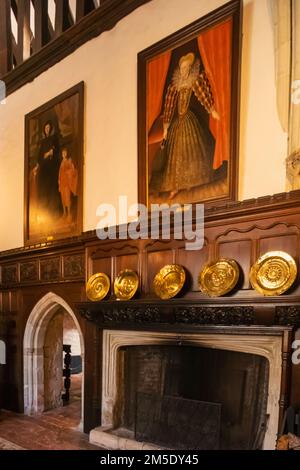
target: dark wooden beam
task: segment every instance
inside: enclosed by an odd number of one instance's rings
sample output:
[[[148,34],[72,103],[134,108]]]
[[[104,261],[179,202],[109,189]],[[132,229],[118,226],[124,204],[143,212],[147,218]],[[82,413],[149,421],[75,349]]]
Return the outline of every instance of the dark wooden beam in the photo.
[[[85,5],[85,14],[87,14],[96,9],[97,7],[98,9],[98,3],[93,0],[86,0]],[[103,2],[103,0],[102,1],[102,2],[100,0],[100,7]]]
[[[113,28],[117,22],[128,15],[138,7],[151,1],[152,0],[110,0],[104,3],[102,7],[96,9],[90,14],[86,16],[79,22],[55,39],[51,41],[39,51],[31,56],[30,59],[19,65],[13,70],[6,74],[4,78],[6,83],[8,95],[15,91],[70,54],[85,43],[104,32]],[[0,0],[1,4],[3,0]]]
[[[0,78],[7,73],[12,69],[12,44],[11,21],[11,4],[10,0],[1,0],[0,3]]]
[[[47,19],[48,31],[47,33],[48,37],[48,41],[50,41],[54,36],[54,31],[49,15],[47,10]],[[48,0],[40,0],[42,4],[48,2]],[[35,8],[35,2],[38,0],[32,0],[33,5]],[[14,1],[16,0],[12,0]]]
[[[12,36],[12,46],[13,62],[13,66],[16,66],[17,64],[18,48],[18,46],[15,39],[13,35]]]
[[[76,3],[76,22],[83,18],[85,15],[85,0],[77,0]]]
[[[69,4],[68,0],[55,0],[56,7],[55,20],[55,26],[54,31],[55,37],[59,36],[70,27],[70,19],[69,15],[70,13],[69,8]]]
[[[59,36],[71,26],[74,24],[73,18],[70,10],[69,1],[67,0],[55,0],[56,9],[55,12],[55,18],[54,37],[58,37]]]
[[[68,14],[67,18],[68,22],[68,26],[66,27],[70,27],[74,25],[76,21],[76,18],[74,18],[70,7],[68,3]]]
[[[30,28],[30,0],[23,0],[18,2],[17,7],[18,5],[18,15],[17,19],[18,23],[18,63],[22,63],[25,59],[26,61],[30,56],[31,36],[32,34]]]
[[[47,43],[49,39],[48,22],[48,0],[35,0],[34,4],[35,14],[35,37],[33,51],[36,52],[42,48]]]
[[[94,0],[77,0],[76,3],[76,22],[78,21],[88,14],[98,8],[97,2],[96,4]]]

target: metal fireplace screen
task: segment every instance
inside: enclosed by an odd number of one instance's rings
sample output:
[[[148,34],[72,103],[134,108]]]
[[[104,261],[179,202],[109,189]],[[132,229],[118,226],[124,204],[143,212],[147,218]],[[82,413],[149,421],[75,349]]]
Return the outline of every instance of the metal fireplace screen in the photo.
[[[158,394],[146,393],[138,392],[136,402],[135,431],[135,440],[141,441],[151,442],[158,445],[178,450],[219,450],[220,440],[221,412],[221,404],[192,400],[169,396],[162,396]]]

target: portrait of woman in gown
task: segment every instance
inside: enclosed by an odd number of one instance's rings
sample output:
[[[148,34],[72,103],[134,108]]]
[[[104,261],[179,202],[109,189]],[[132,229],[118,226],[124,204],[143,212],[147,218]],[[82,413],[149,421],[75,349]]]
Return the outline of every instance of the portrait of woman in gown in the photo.
[[[185,42],[185,30],[180,31],[175,35],[141,52],[139,56],[139,71],[141,79],[139,83],[139,107],[141,118],[139,122],[139,200],[147,205],[173,202],[181,204],[211,201],[218,199],[230,199],[235,197],[237,174],[237,132],[233,131],[232,122],[236,117],[238,96],[233,87],[237,86],[237,72],[238,62],[233,61],[233,52],[235,45],[232,41],[234,27],[232,17],[205,28],[200,23],[199,30],[192,38],[188,31]]]
[[[190,102],[193,94],[209,114],[215,119],[220,119],[215,107],[214,100],[209,81],[204,71],[200,72],[200,60],[196,59],[194,53],[190,52],[180,58],[178,66],[173,75],[172,82],[168,88],[165,100],[163,116],[163,139],[157,157],[166,159],[163,171],[156,171],[155,164],[150,183],[150,191],[163,192],[168,192],[171,200],[182,190],[186,190],[209,183],[212,178],[212,166],[214,146],[211,135],[205,127],[200,125],[199,121],[194,113],[190,108]]]

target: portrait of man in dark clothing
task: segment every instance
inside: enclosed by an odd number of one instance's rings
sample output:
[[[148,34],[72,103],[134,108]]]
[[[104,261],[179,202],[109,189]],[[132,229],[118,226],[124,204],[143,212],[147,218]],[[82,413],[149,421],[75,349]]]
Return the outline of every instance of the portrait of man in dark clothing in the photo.
[[[51,121],[49,121],[45,124],[43,132],[44,136],[40,144],[38,160],[36,171],[37,171],[37,187],[38,205],[39,211],[42,211],[50,215],[59,215],[60,209],[60,201],[58,185],[58,178],[60,163],[59,138]]]
[[[49,241],[55,239],[79,235],[82,231],[82,218],[83,200],[82,196],[83,152],[83,136],[84,84],[81,82],[65,92],[25,116],[25,224],[24,231],[27,244]]]

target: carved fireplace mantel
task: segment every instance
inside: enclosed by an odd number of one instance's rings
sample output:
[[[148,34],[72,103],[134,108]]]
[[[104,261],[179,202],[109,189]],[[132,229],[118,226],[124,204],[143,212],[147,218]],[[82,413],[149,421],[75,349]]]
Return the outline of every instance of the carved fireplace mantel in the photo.
[[[98,384],[102,384],[98,394],[99,425],[91,431],[91,441],[99,444],[98,438],[106,441],[107,435],[106,428],[114,425],[111,418],[118,393],[115,385],[117,370],[117,349],[125,345],[146,344],[172,344],[182,346],[192,344],[205,347],[250,353],[261,355],[268,359],[270,368],[269,393],[268,409],[271,414],[270,421],[263,448],[275,448],[276,438],[288,401],[291,345],[294,326],[299,324],[300,308],[282,303],[278,305],[233,304],[227,299],[215,303],[210,299],[202,303],[181,299],[174,299],[169,301],[137,299],[127,302],[111,300],[99,302],[86,302],[76,305],[82,317],[95,325],[100,334],[101,362],[98,378]],[[264,307],[265,311],[262,316],[258,314]],[[109,445],[125,445],[123,442]]]
[[[204,302],[176,299],[166,301],[156,300],[138,299],[129,301],[123,301],[111,300],[99,302],[84,302],[77,305],[79,311],[82,317],[96,324],[100,327],[104,327],[122,324],[135,325],[178,325],[262,325],[268,326],[275,325],[300,327],[300,306],[288,304],[281,302],[277,304],[245,302],[237,304],[229,301],[217,302],[209,300]]]

